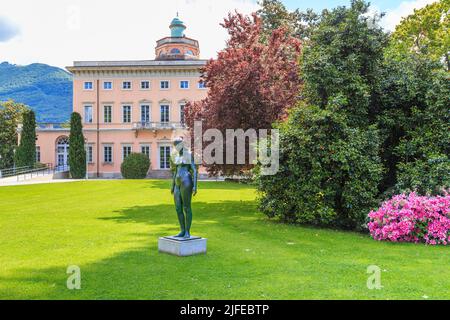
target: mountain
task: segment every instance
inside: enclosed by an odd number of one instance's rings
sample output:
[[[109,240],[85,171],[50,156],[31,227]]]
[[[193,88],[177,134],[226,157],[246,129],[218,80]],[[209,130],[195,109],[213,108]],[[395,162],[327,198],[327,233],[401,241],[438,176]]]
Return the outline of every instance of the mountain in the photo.
[[[72,109],[72,76],[67,72],[59,68],[44,64],[36,63],[25,66],[14,65],[4,62],[0,64],[0,101],[11,99],[17,102],[23,103],[31,107],[36,113],[37,122],[64,122],[69,120]]]

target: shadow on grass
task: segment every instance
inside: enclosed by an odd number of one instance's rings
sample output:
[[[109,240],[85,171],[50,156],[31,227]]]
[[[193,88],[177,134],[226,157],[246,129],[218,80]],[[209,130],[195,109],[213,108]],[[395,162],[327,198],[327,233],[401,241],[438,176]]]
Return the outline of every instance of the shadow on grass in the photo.
[[[256,189],[250,184],[246,184],[234,182],[212,181],[199,181],[199,190],[247,190]],[[172,180],[168,179],[166,180],[149,180],[149,187],[154,188],[165,189],[170,190],[170,185],[171,187]]]

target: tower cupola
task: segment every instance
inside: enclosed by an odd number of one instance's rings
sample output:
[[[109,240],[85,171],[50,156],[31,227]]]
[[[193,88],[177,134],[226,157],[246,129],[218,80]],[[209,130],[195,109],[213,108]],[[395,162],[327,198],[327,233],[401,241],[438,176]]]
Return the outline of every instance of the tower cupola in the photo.
[[[199,45],[198,41],[190,38],[186,37],[184,33],[186,29],[186,26],[183,21],[179,19],[178,14],[171,22],[170,26],[171,36],[163,38],[157,41],[157,44],[155,49],[156,59],[159,60],[194,60],[199,59],[200,52]]]
[[[171,37],[184,37],[184,32],[186,28],[186,27],[182,21],[177,17],[172,20],[170,27],[171,33]]]

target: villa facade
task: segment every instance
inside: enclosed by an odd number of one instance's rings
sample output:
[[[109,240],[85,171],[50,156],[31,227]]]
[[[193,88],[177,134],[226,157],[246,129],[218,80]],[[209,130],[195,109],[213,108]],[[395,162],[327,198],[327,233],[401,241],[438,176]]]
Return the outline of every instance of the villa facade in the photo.
[[[200,80],[200,70],[208,60],[201,60],[198,41],[188,38],[184,35],[185,25],[176,17],[170,25],[171,36],[157,41],[154,60],[138,61],[90,61],[76,62],[66,69],[73,74],[73,110],[82,116],[84,136],[86,140],[88,174],[92,177],[120,177],[120,166],[126,156],[133,152],[145,153],[151,160],[150,177],[167,177],[169,173],[169,161],[173,140],[187,132],[184,123],[184,108],[187,102],[200,100],[206,97],[207,90]],[[39,162],[51,164],[56,167],[68,167],[69,129],[56,124],[39,124],[37,131],[37,157]]]

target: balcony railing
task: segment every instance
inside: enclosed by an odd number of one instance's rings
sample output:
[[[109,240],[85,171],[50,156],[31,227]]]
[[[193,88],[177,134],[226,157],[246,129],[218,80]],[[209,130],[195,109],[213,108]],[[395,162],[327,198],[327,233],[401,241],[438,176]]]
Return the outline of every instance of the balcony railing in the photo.
[[[133,125],[133,129],[138,130],[150,130],[154,131],[159,130],[167,130],[186,129],[185,125],[180,122],[134,122]]]
[[[70,128],[70,124],[68,123],[37,123],[37,129],[40,130],[46,130],[44,131],[51,130],[69,130]]]

